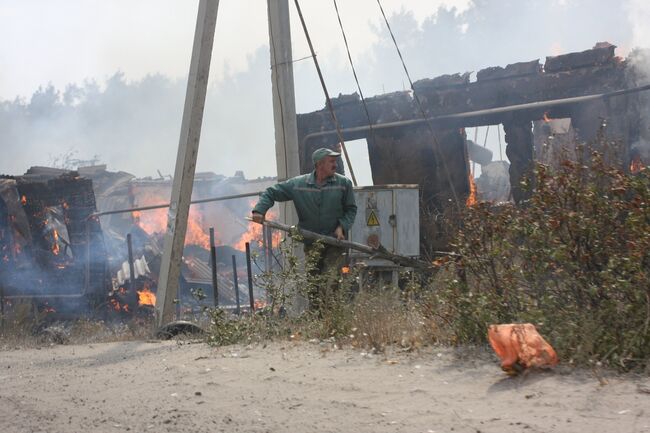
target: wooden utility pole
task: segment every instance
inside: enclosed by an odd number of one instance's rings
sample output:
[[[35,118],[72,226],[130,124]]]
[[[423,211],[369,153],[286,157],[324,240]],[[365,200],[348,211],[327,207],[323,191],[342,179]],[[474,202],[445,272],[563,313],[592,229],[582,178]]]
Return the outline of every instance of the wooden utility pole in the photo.
[[[278,180],[282,181],[300,174],[297,125],[295,102],[293,70],[289,7],[288,0],[268,0],[269,36],[270,42],[273,104],[275,132],[276,163]],[[280,221],[289,225],[295,225],[298,221],[296,212],[292,202],[278,203],[280,207]]]
[[[219,0],[200,0],[185,101],[170,204],[168,212],[168,219],[156,301],[156,323],[159,328],[174,319],[174,300],[178,292],[181,264],[198,150],[213,46]]]

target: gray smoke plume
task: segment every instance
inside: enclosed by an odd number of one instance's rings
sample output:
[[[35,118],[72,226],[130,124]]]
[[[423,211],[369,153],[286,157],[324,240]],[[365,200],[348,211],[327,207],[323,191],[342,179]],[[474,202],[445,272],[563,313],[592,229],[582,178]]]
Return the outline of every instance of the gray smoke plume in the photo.
[[[59,89],[46,84],[29,98],[0,102],[0,173],[20,174],[31,165],[44,165],[69,154],[80,160],[100,160],[114,170],[123,170],[142,176],[173,173],[186,82],[154,74],[137,81],[130,81],[119,71],[104,83],[89,81]],[[412,77],[416,80],[448,73],[471,71],[568,52],[589,49],[597,42],[606,40],[628,51],[647,40],[637,35],[646,28],[639,20],[639,10],[648,10],[642,0],[629,0],[619,3],[605,0],[475,0],[470,8],[462,12],[441,7],[420,25],[411,13],[404,11],[389,17]],[[247,71],[229,75],[209,89],[197,169],[229,175],[242,168],[248,177],[275,175],[273,127],[268,47],[261,47],[250,57]],[[354,39],[349,41],[364,92],[368,96],[408,88],[408,83],[383,22],[377,25],[378,42],[363,54],[355,51]],[[311,61],[295,63],[297,109],[300,113],[324,107],[324,98]],[[320,56],[330,95],[357,91],[349,66],[340,60],[342,56]],[[343,17],[348,27],[360,21],[360,17]],[[293,38],[303,38],[302,33],[294,31]]]

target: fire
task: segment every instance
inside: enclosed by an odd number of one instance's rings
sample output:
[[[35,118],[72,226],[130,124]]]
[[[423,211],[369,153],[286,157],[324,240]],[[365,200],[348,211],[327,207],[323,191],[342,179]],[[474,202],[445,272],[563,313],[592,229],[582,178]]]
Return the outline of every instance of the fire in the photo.
[[[142,306],[143,305],[155,306],[156,300],[156,295],[147,288],[146,287],[141,291],[137,291],[138,297],[138,305]]]
[[[128,304],[120,304],[120,302],[116,299],[114,298],[110,300],[110,304],[113,309],[114,310],[119,312],[120,311],[129,312],[129,309]]]
[[[637,154],[632,160],[629,167],[630,171],[630,173],[634,174],[638,173],[645,168],[645,167],[640,157]]]
[[[158,233],[163,233],[166,231],[167,219],[167,214],[165,209],[156,209],[152,210],[146,211],[144,213],[137,211],[133,212],[132,214],[135,224],[144,230],[147,234],[152,235]]]
[[[185,240],[185,245],[197,245],[207,250],[210,250],[210,239],[208,234],[203,230],[203,217],[197,209],[193,207],[190,207],[187,229]]]
[[[237,241],[233,246],[235,248],[241,251],[245,251],[245,244],[256,242],[260,247],[263,243],[263,225],[251,221],[248,224],[247,230]],[[274,231],[272,234],[272,247],[274,248],[278,247],[282,236],[280,232]],[[278,215],[276,211],[268,211],[266,215],[266,219],[275,220]],[[251,209],[255,205],[255,201],[251,201],[250,204]]]
[[[265,301],[257,299],[255,299],[254,302],[254,308],[255,310],[259,310],[264,308],[268,305],[267,304]]]
[[[341,269],[341,273],[344,274],[348,274],[350,271],[350,267],[348,266],[343,266]]]
[[[24,207],[25,204],[26,206],[27,200],[25,195],[22,195],[21,199],[21,203]]]
[[[149,210],[144,212],[136,211],[132,212],[134,223],[144,230],[149,235],[166,233],[167,227],[167,208]],[[196,207],[190,207],[185,240],[185,245],[197,245],[205,249],[210,249],[209,236],[204,228],[204,224],[203,217]],[[152,200],[145,199],[140,205],[154,205],[160,203],[165,200],[155,198]]]
[[[233,247],[241,251],[245,250],[245,244],[252,241],[256,241],[261,244],[262,240],[263,226],[260,224],[249,222],[248,227],[246,232],[242,235]]]
[[[55,228],[53,231],[53,242],[52,251],[54,255],[58,255],[60,251],[59,244],[58,246],[58,241],[59,237],[58,232]]]
[[[469,195],[466,200],[466,206],[469,207],[473,206],[477,204],[477,187],[474,178],[474,174],[470,171],[468,178],[469,182],[470,191]]]

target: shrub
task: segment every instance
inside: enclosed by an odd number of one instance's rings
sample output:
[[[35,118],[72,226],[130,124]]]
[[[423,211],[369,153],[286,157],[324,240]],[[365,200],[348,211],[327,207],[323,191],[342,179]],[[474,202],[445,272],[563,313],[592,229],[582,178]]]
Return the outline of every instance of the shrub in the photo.
[[[480,203],[465,210],[453,245],[463,258],[446,266],[442,286],[429,299],[429,311],[435,310],[440,322],[448,327],[457,342],[485,342],[487,325],[493,323],[534,322],[559,352],[560,358],[578,363],[601,362],[627,369],[648,365],[650,347],[650,169],[633,174],[621,170],[601,138],[596,151],[593,147],[578,147],[579,161],[563,160],[556,169],[538,163],[534,171],[535,185],[531,199],[522,205]]]

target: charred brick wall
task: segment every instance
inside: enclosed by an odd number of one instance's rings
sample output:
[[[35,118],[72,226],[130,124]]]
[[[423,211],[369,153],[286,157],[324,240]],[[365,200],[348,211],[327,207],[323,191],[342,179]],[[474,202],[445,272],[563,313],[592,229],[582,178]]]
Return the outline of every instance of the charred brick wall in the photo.
[[[332,100],[345,140],[367,138],[374,183],[419,183],[425,200],[433,200],[441,208],[453,189],[459,193],[459,200],[468,193],[467,179],[469,175],[465,146],[457,137],[464,137],[464,128],[502,123],[506,130],[507,154],[511,161],[510,177],[514,200],[519,201],[527,196],[517,186],[531,168],[534,153],[531,122],[542,119],[545,115],[555,118],[571,118],[576,135],[583,140],[593,140],[606,118],[607,133],[627,147],[638,135],[640,113],[638,105],[639,94],[629,94],[604,100],[567,104],[563,103],[537,108],[532,106],[519,110],[500,110],[500,108],[612,92],[629,88],[636,84],[632,78],[636,75],[632,60],[615,57],[615,46],[600,42],[593,49],[546,58],[543,65],[537,60],[512,64],[505,67],[490,67],[477,72],[475,81],[471,81],[469,73],[447,75],[415,82],[414,88],[435,132],[434,137],[421,124],[422,115],[410,92],[397,92],[366,98],[372,128],[368,128],[368,118],[357,94],[343,95]],[[338,141],[329,112],[325,109],[298,115],[301,168],[304,173],[312,169],[310,154],[318,147],[335,147]],[[451,176],[453,188],[448,181]]]

